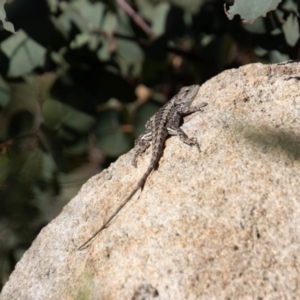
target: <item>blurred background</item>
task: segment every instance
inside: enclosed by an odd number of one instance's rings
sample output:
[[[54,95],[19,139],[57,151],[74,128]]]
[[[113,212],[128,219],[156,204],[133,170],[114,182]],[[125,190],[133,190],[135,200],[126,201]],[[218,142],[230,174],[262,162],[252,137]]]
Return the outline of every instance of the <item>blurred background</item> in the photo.
[[[299,0],[271,0],[268,7],[263,7],[265,0],[235,0],[235,12],[231,6],[234,1],[218,0],[68,0],[0,0],[0,17],[4,24],[0,29],[0,291],[15,265],[43,227],[60,213],[61,209],[78,191],[83,183],[133,147],[135,138],[144,131],[145,122],[183,86],[202,83],[226,69],[237,67],[254,62],[273,63],[299,58]],[[253,23],[242,23],[240,15],[245,19]]]

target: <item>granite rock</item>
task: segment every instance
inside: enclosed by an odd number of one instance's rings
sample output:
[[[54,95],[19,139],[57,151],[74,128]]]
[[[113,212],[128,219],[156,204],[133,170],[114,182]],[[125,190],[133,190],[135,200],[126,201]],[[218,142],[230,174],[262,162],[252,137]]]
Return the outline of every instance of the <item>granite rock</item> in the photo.
[[[297,298],[300,294],[300,92],[300,62],[289,62],[275,65],[251,64],[237,69],[227,70],[203,84],[193,105],[208,101],[203,113],[198,112],[186,118],[183,128],[189,136],[195,136],[201,144],[202,152],[179,141],[178,137],[168,138],[158,169],[150,175],[142,191],[138,192],[105,230],[101,232],[85,250],[78,251],[78,247],[96,231],[130,192],[148,166],[151,154],[151,147],[138,161],[137,170],[131,165],[132,151],[124,155],[100,174],[91,178],[63,210],[59,216],[43,229],[16,267],[2,291],[0,300],[79,299],[229,299],[260,299]]]

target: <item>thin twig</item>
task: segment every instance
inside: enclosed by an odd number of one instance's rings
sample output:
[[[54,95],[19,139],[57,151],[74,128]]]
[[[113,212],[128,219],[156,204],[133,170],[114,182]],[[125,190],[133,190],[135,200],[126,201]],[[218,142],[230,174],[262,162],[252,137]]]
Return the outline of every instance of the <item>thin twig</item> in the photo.
[[[125,0],[117,0],[117,2],[122,8],[133,20],[143,31],[149,35],[151,35],[153,34],[151,29],[148,25],[133,9]]]
[[[36,130],[31,133],[25,134],[21,136],[13,138],[0,142],[0,150],[7,147],[12,145],[18,140],[34,136],[38,135],[37,134],[38,130]]]

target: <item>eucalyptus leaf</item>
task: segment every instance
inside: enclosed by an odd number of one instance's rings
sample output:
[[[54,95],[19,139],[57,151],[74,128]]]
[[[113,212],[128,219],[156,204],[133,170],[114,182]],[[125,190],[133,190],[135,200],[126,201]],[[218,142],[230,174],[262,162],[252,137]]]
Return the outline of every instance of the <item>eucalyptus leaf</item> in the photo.
[[[203,4],[205,4],[206,0],[183,0],[185,1],[179,0],[170,0],[170,4],[171,3],[182,8],[185,11],[189,13],[197,13]]]
[[[8,130],[9,134],[10,137],[14,138],[23,136],[27,136],[29,134],[33,131],[34,119],[34,118],[33,114],[25,109],[23,110],[20,109],[15,111],[13,115],[11,116],[10,125]],[[15,145],[17,145],[21,146],[27,143],[27,139],[22,138],[20,139],[16,139],[15,141]]]
[[[109,60],[113,51],[117,50],[113,48],[116,46],[113,34],[118,28],[118,21],[116,15],[108,11],[103,19],[100,27],[103,32],[105,32],[105,35],[100,36],[99,41],[101,42],[101,46],[97,52],[97,55],[100,60],[105,61]]]
[[[3,80],[2,76],[0,76],[0,106],[1,108],[5,107],[8,103],[10,98],[10,89],[7,83]]]
[[[267,50],[261,47],[257,46],[254,50],[254,51],[256,55],[261,57],[267,54],[268,52]]]
[[[297,16],[292,13],[290,13],[286,21],[282,26],[282,29],[285,36],[286,41],[291,47],[295,46],[299,39],[300,34],[299,33],[299,22]]]
[[[52,13],[56,13],[58,10],[58,0],[47,0],[48,5],[51,12]]]
[[[53,158],[52,160],[52,156],[47,153],[43,153],[42,161],[43,167],[41,171],[41,177],[48,181],[51,181],[52,179],[53,174],[56,170],[56,168]]]
[[[89,49],[93,52],[97,50],[99,47],[99,45],[101,41],[101,36],[99,36],[95,34],[93,34],[93,33],[89,35],[88,45]]]
[[[284,9],[286,11],[292,12],[297,15],[298,18],[300,14],[299,13],[297,3],[300,3],[297,1],[289,0],[285,0],[282,5],[282,9]]]
[[[9,65],[8,76],[12,77],[16,77],[24,75],[39,66],[43,66],[45,59],[46,49],[42,46],[29,37],[23,30],[19,30],[16,34],[11,36],[0,44],[1,49],[10,60]]]
[[[118,21],[116,15],[110,12],[107,12],[101,23],[100,27],[102,31],[106,33],[106,34],[102,36],[98,39],[98,43],[101,42],[101,46],[99,50],[97,51],[97,55],[100,60],[106,61],[110,59],[111,55],[116,49],[115,50],[116,44],[113,35],[113,33],[117,31],[118,25]],[[90,42],[90,47],[91,49],[92,45]]]
[[[171,7],[170,3],[169,3],[164,2],[160,3],[155,7],[154,12],[155,18],[153,18],[152,27],[153,34],[156,36],[159,36],[165,33],[167,17]]]
[[[138,77],[140,74],[144,57],[144,54],[141,48],[137,42],[126,39],[116,39],[116,53],[121,70],[123,75],[124,74]],[[129,17],[122,10],[119,14],[117,33],[126,36],[133,36],[134,34],[130,21]],[[109,45],[106,45],[107,48],[102,51],[109,51]]]
[[[141,49],[139,45],[135,42],[128,40],[122,39],[118,39],[117,42],[117,54],[122,72],[124,74],[132,75],[136,76],[140,74],[144,57],[143,51]]]
[[[4,29],[13,33],[15,33],[14,27],[13,24],[8,21],[6,17],[6,13],[4,7],[6,0],[0,0],[0,19],[2,23]]]
[[[8,157],[3,155],[1,155],[0,158],[0,181],[3,182],[8,175],[10,171],[10,161]]]
[[[136,4],[138,8],[140,15],[148,21],[152,21],[155,16],[154,13],[155,5],[156,4],[152,2],[154,1],[147,0],[143,0],[139,1],[136,1]]]
[[[129,150],[131,147],[131,142],[129,137],[127,133],[122,132],[120,127],[119,120],[119,115],[117,111],[113,110],[109,110],[104,112],[100,115],[96,129],[97,144],[102,151],[109,157],[117,157]]]
[[[277,63],[290,60],[290,57],[288,55],[281,53],[280,52],[276,50],[273,50],[269,52],[269,59],[271,63]]]
[[[41,99],[38,95],[38,86],[37,81],[27,82],[17,81],[15,82],[11,82],[9,86],[10,86],[11,94],[9,104],[9,109],[18,111],[23,110],[29,111],[33,114],[36,115],[37,102],[42,100]]]
[[[96,122],[95,118],[70,106],[55,100],[51,99],[46,101],[43,107],[44,122],[48,128],[55,130],[58,129],[60,126],[65,125],[73,129],[77,132],[81,134],[87,133]]]
[[[98,57],[100,61],[105,61],[109,60],[111,55],[110,52],[109,41],[107,37],[100,37],[101,45],[101,46],[97,52],[97,57]]]
[[[100,28],[108,34],[111,34],[117,30],[118,26],[118,20],[116,15],[110,12],[107,12],[104,17],[101,25]]]
[[[119,113],[115,110],[111,109],[105,110],[107,111],[102,112],[98,118],[97,125],[97,135],[99,135],[114,132],[118,132],[119,130],[120,123],[119,118]]]
[[[152,101],[149,101],[140,106],[138,108],[135,115],[134,125],[135,131],[134,133],[135,137],[136,137],[145,132],[145,125],[148,120],[158,111],[161,106],[156,103]]]
[[[70,44],[71,49],[74,49],[79,48],[83,46],[88,43],[90,39],[90,35],[87,33],[79,33],[81,34],[77,34],[75,38]]]
[[[60,140],[57,135],[56,131],[53,130],[49,128],[44,124],[42,124],[40,130],[41,128],[41,135],[42,141],[50,153],[53,159],[61,171],[67,172],[67,164],[63,151],[63,147]]]
[[[131,143],[128,135],[124,133],[119,131],[114,131],[116,132],[112,132],[104,134],[97,135],[97,144],[106,156],[111,157],[117,157],[126,152],[127,151],[129,151],[131,147]]]
[[[234,5],[230,6],[229,10],[227,11],[225,7],[225,12],[227,16],[231,21],[235,15],[240,15],[241,19],[246,23],[250,23],[254,22],[257,18],[262,16],[266,16],[267,12],[271,11],[276,9],[281,0],[246,0],[235,0]]]
[[[70,128],[66,126],[63,125],[58,131],[58,135],[59,139],[63,141],[63,142],[69,146],[72,145],[77,142],[79,137],[77,133]]]
[[[88,24],[93,27],[98,28],[101,23],[101,20],[104,14],[106,6],[102,3],[98,2],[94,3],[92,3],[88,1],[74,1],[72,4],[73,8],[77,10],[78,14],[78,17],[83,18],[87,23]]]
[[[68,146],[66,150],[66,153],[69,155],[74,155],[72,156],[79,155],[83,155],[87,152],[88,144],[88,140],[86,138],[82,138],[78,140],[77,138],[76,143],[73,144]]]
[[[252,33],[259,34],[265,34],[267,33],[267,29],[265,25],[264,19],[260,18],[258,18],[252,23],[246,23],[242,24],[244,28],[248,31]]]
[[[162,4],[174,5],[180,8],[186,12],[191,14],[195,14],[198,13],[201,6],[205,4],[208,0],[177,0],[161,1],[145,0],[141,0],[136,2],[139,12],[143,17],[149,21],[154,22],[157,16],[156,16],[155,12],[158,6]]]
[[[56,29],[60,31],[65,37],[69,37],[74,25],[77,27],[80,32],[87,32],[88,30],[88,23],[79,15],[77,10],[75,9],[70,5],[60,16],[55,18],[53,17],[52,16],[51,20]]]
[[[18,180],[22,181],[25,184],[32,184],[32,182],[36,181],[40,177],[42,165],[42,158],[43,160],[42,151],[39,149],[32,149],[32,151],[24,155],[24,159],[26,155],[26,159],[23,162],[22,167],[19,169]]]
[[[60,31],[65,37],[69,37],[74,25],[76,26],[81,33],[91,33],[92,30],[100,27],[105,10],[105,5],[101,3],[92,3],[88,1],[74,1],[67,5],[63,12],[58,18],[52,17],[51,20],[56,29]],[[79,41],[80,39],[83,37],[79,37]],[[74,49],[75,48],[73,44]]]

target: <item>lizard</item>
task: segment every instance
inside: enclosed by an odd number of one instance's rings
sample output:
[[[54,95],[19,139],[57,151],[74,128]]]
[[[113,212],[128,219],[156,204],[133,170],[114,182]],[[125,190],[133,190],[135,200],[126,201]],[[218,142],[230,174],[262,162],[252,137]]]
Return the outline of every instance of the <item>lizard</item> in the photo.
[[[146,131],[136,139],[135,144],[136,148],[132,161],[132,166],[137,167],[137,159],[152,143],[152,154],[150,164],[141,178],[130,193],[121,204],[95,233],[83,244],[77,249],[81,250],[84,249],[87,244],[98,234],[109,225],[109,224],[121,210],[130,200],[139,189],[143,187],[148,177],[157,166],[162,155],[163,146],[168,135],[178,135],[181,141],[191,146],[196,146],[200,153],[200,147],[195,138],[189,138],[186,134],[180,127],[183,116],[199,111],[208,104],[204,102],[196,106],[190,107],[191,104],[199,90],[200,86],[198,85],[190,85],[192,86],[182,87],[178,93],[152,116],[147,122],[145,126],[146,127]]]

